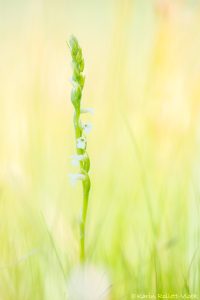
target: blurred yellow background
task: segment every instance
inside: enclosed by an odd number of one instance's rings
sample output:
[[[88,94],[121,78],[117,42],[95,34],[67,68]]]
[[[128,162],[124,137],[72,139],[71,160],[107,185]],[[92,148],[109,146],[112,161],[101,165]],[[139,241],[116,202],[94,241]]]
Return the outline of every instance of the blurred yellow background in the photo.
[[[91,261],[103,265],[109,270],[113,282],[112,299],[119,299],[135,290],[155,289],[184,291],[188,287],[189,291],[198,292],[199,270],[199,195],[200,90],[200,1],[168,0],[92,0],[47,0],[0,0],[0,11],[1,52],[0,61],[0,227],[0,300],[65,299],[65,286],[60,264],[63,264],[66,275],[78,260],[78,218],[81,205],[81,187],[72,188],[67,175],[77,171],[71,166],[69,157],[74,153],[73,111],[70,99],[71,58],[66,42],[71,34],[77,36],[85,58],[86,83],[84,88],[83,107],[94,107],[94,116],[84,116],[93,123],[93,130],[88,139],[88,150],[91,160],[91,175],[92,187],[89,207],[87,245],[87,251]]]

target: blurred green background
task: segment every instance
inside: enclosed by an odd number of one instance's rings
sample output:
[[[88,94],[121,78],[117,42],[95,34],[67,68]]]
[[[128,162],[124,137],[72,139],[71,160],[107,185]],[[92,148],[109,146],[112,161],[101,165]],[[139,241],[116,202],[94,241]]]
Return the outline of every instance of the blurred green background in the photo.
[[[91,160],[91,177],[92,185],[88,216],[86,241],[88,260],[95,265],[103,265],[112,279],[111,299],[131,299],[133,293],[194,293],[200,297],[200,272],[199,237],[200,161],[199,157],[200,143],[199,119],[200,115],[200,1],[178,0],[100,0],[47,0],[0,0],[0,49],[0,206],[0,300],[49,300],[66,299],[66,282],[69,273],[79,261],[78,221],[81,204],[81,186],[71,187],[67,174],[78,171],[71,166],[69,157],[74,153],[73,111],[70,99],[71,58],[66,42],[72,33],[77,37],[83,49],[86,79],[83,100],[83,107],[94,107],[95,115],[84,117],[93,123],[93,129],[88,139],[88,150]]]

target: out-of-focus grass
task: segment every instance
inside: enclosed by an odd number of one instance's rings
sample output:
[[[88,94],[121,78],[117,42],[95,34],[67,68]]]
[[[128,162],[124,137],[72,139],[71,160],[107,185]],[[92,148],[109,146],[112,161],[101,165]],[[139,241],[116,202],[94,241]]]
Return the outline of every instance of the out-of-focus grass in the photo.
[[[81,187],[71,188],[67,178],[67,173],[73,172],[68,158],[73,152],[72,110],[69,96],[71,87],[67,79],[71,76],[70,59],[65,42],[72,32],[77,35],[83,48],[86,64],[86,80],[84,104],[95,108],[95,114],[92,118],[94,128],[88,143],[92,163],[91,170],[92,186],[89,211],[87,250],[91,262],[105,266],[109,271],[112,281],[112,299],[130,299],[133,293],[199,293],[199,175],[199,99],[200,95],[199,80],[200,63],[198,59],[200,48],[198,1],[160,1],[159,5],[154,1],[137,0],[105,1],[14,1],[1,2],[0,114],[0,299],[6,300],[39,299],[65,299],[67,276],[78,260],[78,221]]]

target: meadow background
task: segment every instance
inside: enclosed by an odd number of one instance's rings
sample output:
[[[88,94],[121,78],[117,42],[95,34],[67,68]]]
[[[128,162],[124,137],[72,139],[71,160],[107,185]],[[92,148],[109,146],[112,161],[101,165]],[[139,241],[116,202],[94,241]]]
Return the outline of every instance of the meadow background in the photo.
[[[88,258],[93,265],[103,266],[108,272],[112,282],[111,299],[131,299],[133,293],[194,293],[200,297],[199,215],[200,211],[200,61],[200,1],[157,0],[57,0],[0,0],[0,7],[0,157],[0,300],[57,300],[66,299],[66,282],[70,272],[79,260],[78,221],[81,203],[81,185],[72,188],[67,175],[76,171],[71,165],[69,157],[75,152],[72,118],[73,110],[70,100],[71,57],[66,42],[71,34],[76,35],[83,49],[86,79],[82,105],[94,108],[95,114],[89,118],[94,127],[88,139],[88,150],[91,160],[91,179],[92,183],[87,226],[88,233],[86,241]]]

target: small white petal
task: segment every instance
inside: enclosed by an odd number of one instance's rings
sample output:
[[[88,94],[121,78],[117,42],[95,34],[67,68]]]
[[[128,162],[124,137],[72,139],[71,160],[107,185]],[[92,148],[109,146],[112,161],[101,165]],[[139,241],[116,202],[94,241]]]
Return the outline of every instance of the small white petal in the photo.
[[[81,113],[90,113],[92,116],[94,113],[94,108],[82,108],[81,111]]]
[[[74,186],[78,180],[84,180],[85,179],[85,175],[81,174],[69,174],[70,180],[71,180],[71,184]]]
[[[77,139],[77,141],[76,145],[78,149],[80,149],[85,150],[86,146],[86,139],[83,137],[81,137]]]
[[[87,124],[83,124],[83,126],[82,126],[85,133],[88,134],[91,132],[92,128],[92,124],[90,123],[85,123]]]
[[[79,165],[79,162],[84,160],[85,159],[85,155],[72,155],[71,157],[72,161],[72,165],[77,166]]]

